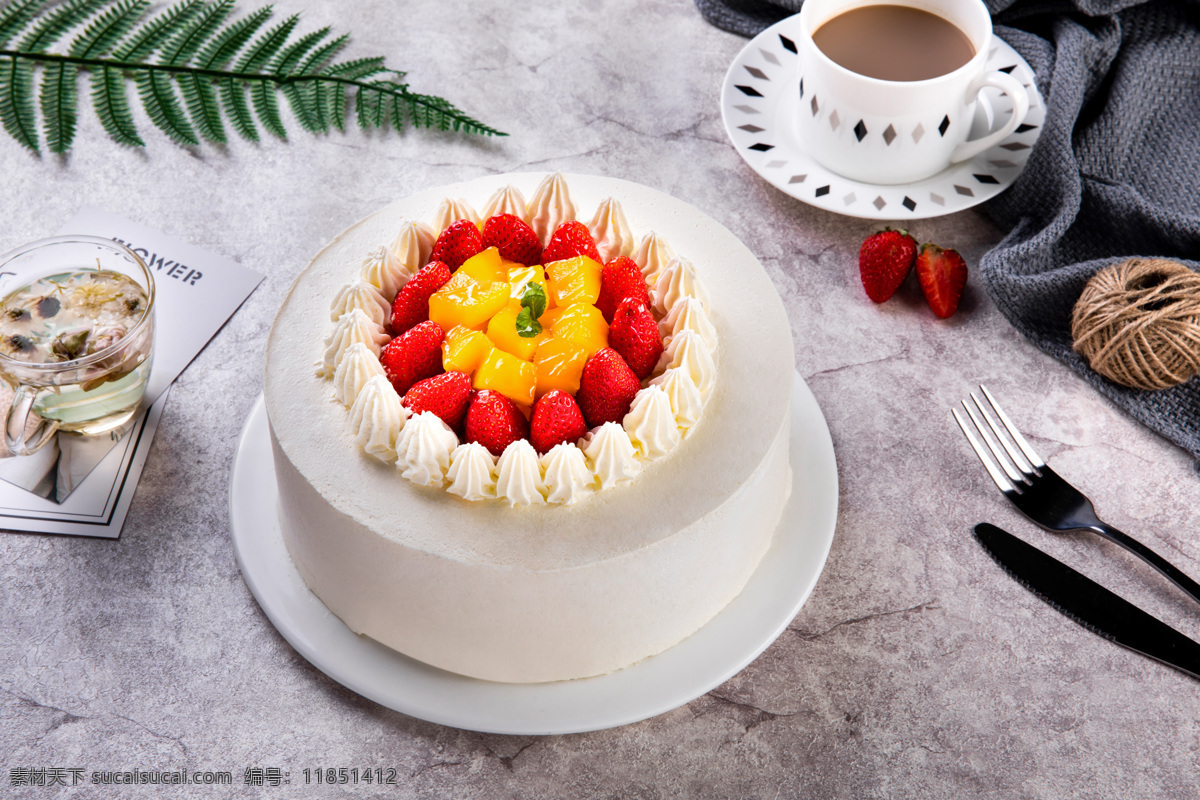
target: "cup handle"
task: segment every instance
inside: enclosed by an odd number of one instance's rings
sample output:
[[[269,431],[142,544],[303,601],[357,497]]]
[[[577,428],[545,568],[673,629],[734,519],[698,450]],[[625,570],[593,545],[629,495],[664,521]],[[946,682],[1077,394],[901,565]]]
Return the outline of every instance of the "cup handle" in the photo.
[[[1001,128],[980,138],[963,142],[952,152],[951,163],[958,163],[972,158],[997,144],[1015,130],[1023,121],[1028,111],[1029,105],[1028,93],[1018,81],[1006,73],[994,71],[985,74],[975,80],[968,90],[968,96],[976,96],[987,86],[999,88],[1012,99],[1014,107],[1011,116]]]
[[[11,453],[22,456],[32,454],[44,447],[59,427],[59,422],[39,417],[39,424],[26,438],[25,430],[32,407],[38,395],[38,391],[30,389],[23,384],[16,386],[6,419],[5,443]]]

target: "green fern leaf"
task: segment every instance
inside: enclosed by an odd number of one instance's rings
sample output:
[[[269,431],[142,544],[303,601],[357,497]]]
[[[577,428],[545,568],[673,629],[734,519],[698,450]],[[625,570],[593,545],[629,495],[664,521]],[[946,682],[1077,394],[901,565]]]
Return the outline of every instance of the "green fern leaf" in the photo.
[[[135,26],[150,4],[149,0],[123,0],[99,16],[73,41],[68,51],[70,55],[82,58],[93,58],[105,55]]]
[[[275,54],[285,43],[298,22],[298,15],[293,15],[281,23],[270,29],[258,38],[243,55],[235,65],[235,71],[241,73],[256,73],[262,70]]]
[[[318,104],[314,86],[310,84],[298,83],[286,83],[280,87],[293,113],[304,129],[313,133],[320,133],[328,131],[328,126],[323,119],[322,110]]]
[[[253,106],[261,122],[266,129],[282,139],[287,139],[287,134],[280,113],[274,86],[264,80],[253,82],[250,86],[250,90]]]
[[[43,71],[40,97],[47,145],[52,152],[61,154],[69,150],[75,135],[77,119],[77,92],[76,83],[78,75],[78,69],[76,65],[68,63],[50,63]]]
[[[403,131],[407,123],[409,115],[413,113],[410,102],[408,102],[404,96],[393,93],[389,93],[386,98],[385,102],[388,112],[388,120],[395,131]]]
[[[342,35],[327,43],[314,51],[298,66],[296,71],[302,75],[318,74],[337,53],[345,47],[349,40],[349,35]],[[384,59],[378,59],[381,63]]]
[[[406,123],[417,127],[430,127],[442,130],[452,130],[485,135],[506,135],[470,117],[442,98],[412,93],[404,85],[378,81],[372,84],[388,97],[386,104],[388,120],[396,130],[402,130]]]
[[[152,122],[173,140],[182,145],[198,145],[199,141],[180,104],[169,76],[164,72],[145,68],[134,73],[139,95]]]
[[[144,143],[137,133],[134,121],[129,106],[124,77],[119,69],[108,67],[101,67],[92,73],[92,95],[93,103],[102,124],[107,133],[120,144],[130,146],[143,147]]]
[[[209,140],[218,143],[226,143],[217,89],[211,78],[192,74],[179,75],[176,79],[193,124],[200,135]]]
[[[325,97],[328,109],[328,116],[339,131],[344,131],[348,98],[346,84],[333,84]]]
[[[438,121],[438,127],[443,130],[452,130],[468,133],[488,135],[506,135],[501,132],[467,115],[444,98],[433,96],[417,94],[412,94],[413,101],[429,108]]]
[[[29,31],[21,42],[19,49],[30,52],[42,52],[73,28],[83,23],[92,12],[107,2],[107,0],[69,0],[46,15]]]
[[[345,85],[321,81],[314,84],[315,101],[319,109],[320,116],[328,128],[336,128],[340,131],[345,131],[345,116],[346,102]]]
[[[216,4],[206,7],[203,12],[183,26],[174,36],[171,41],[162,51],[163,63],[174,66],[186,64],[189,60],[221,26],[233,8],[233,0],[221,0]]]
[[[104,55],[116,45],[137,23],[149,6],[149,0],[122,0],[90,23],[72,43],[68,53],[79,58],[90,58]],[[123,144],[143,144],[136,133],[129,110],[122,75],[102,67],[93,73],[93,101],[102,124],[112,137]],[[60,98],[69,97],[70,101],[57,116],[51,109],[61,104],[46,96],[55,75],[55,65],[48,65],[43,78],[43,110],[49,147],[55,153],[66,153],[74,139],[77,68],[69,64],[70,70],[64,68],[58,77],[66,82],[61,87]],[[103,88],[103,97],[97,96],[97,81]],[[64,114],[69,109],[69,118]]]
[[[124,62],[142,62],[168,42],[167,35],[178,26],[185,24],[196,14],[203,10],[205,6],[204,0],[185,0],[145,22],[131,33],[113,52],[114,59]]]
[[[210,77],[187,73],[175,75],[193,126],[200,135],[213,142],[222,143],[226,140],[216,88]],[[178,31],[170,44],[163,50],[163,59],[167,65],[176,66],[186,64],[195,53],[203,48],[206,42],[216,34],[233,8],[233,0],[222,0],[207,7]]]
[[[268,6],[259,9],[247,16],[230,24],[205,45],[198,55],[195,63],[200,67],[206,69],[219,69],[225,66],[261,27],[272,14],[273,9]]]
[[[318,96],[318,86],[296,82],[282,83],[281,88],[299,122],[307,130],[314,133],[327,132],[328,122]],[[279,51],[267,69],[274,75],[291,75],[296,71],[297,65],[312,48],[328,35],[330,29],[327,27],[306,35]]]
[[[313,99],[320,119],[325,125],[325,131],[330,126],[335,126],[340,130],[344,131],[346,97],[344,84],[318,80],[310,83]]]
[[[319,70],[320,75],[331,77],[336,77],[352,81],[364,81],[368,78],[384,73],[390,72],[384,65],[384,58],[363,58],[332,65]]]
[[[298,84],[298,88],[306,95],[311,115],[319,127],[318,132],[328,132],[331,124],[328,114],[328,105],[325,98],[325,87],[319,82],[306,83]]]
[[[258,37],[235,64],[235,72],[254,73],[260,71],[275,54],[283,46],[298,22],[298,16],[293,15]],[[250,95],[254,109],[266,130],[285,140],[287,135],[280,113],[274,85],[263,80],[249,82]]]
[[[418,103],[418,95],[409,95],[409,116],[415,126],[435,128],[442,130],[447,130],[449,125],[435,104],[425,103]]]
[[[35,153],[39,152],[39,139],[36,127],[36,114],[33,96],[33,65],[23,58],[7,57],[0,60],[0,121],[7,132],[23,145]]]
[[[197,57],[196,64],[203,69],[219,69],[229,62],[254,35],[272,14],[272,8],[268,6],[258,9],[250,15],[227,26],[206,44]],[[244,83],[227,78],[217,80],[216,90],[221,102],[230,117],[233,128],[243,137],[251,141],[259,141],[259,137],[245,92]],[[217,112],[219,123],[219,108]]]
[[[389,115],[389,100],[388,96],[378,91],[370,91],[366,96],[366,100],[368,104],[368,109],[369,119],[373,126],[377,128],[384,128],[388,125]]]
[[[326,28],[307,34],[281,50],[272,61],[267,71],[276,75],[289,75],[297,71],[296,66],[303,59],[304,55],[329,34],[330,28]]]
[[[369,89],[362,87],[357,87],[355,95],[355,105],[357,120],[360,128],[367,130],[371,128],[372,111],[369,105],[368,95],[371,93]]]
[[[365,130],[382,127],[386,121],[386,117],[381,100],[380,93],[367,87],[360,87],[356,90],[355,101],[356,114],[359,126]]]
[[[244,83],[228,78],[220,80],[218,89],[223,105],[231,118],[234,129],[244,138],[255,142],[259,141],[259,137],[252,113],[246,95]]]
[[[46,4],[47,0],[18,0],[0,9],[0,47],[6,46],[10,40],[26,26],[42,9]]]

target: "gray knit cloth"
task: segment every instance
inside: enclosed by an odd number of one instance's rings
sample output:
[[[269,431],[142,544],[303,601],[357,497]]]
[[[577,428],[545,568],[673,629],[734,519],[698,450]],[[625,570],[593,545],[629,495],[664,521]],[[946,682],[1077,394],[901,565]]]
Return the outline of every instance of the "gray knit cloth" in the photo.
[[[979,268],[989,294],[1009,321],[1039,347],[1064,362],[1136,419],[1190,452],[1200,470],[1200,377],[1166,390],[1142,391],[1125,388],[1097,375],[1072,349],[1069,315],[1088,278],[1105,265],[1133,256],[1176,258],[1197,270],[1200,256],[1200,3],[1195,0],[988,0],[998,35],[1020,52],[1033,69],[1048,109],[1044,126],[1023,173],[1014,184],[985,207],[1008,235],[983,258]],[[694,0],[705,18],[722,28],[748,37],[798,10],[804,0]]]

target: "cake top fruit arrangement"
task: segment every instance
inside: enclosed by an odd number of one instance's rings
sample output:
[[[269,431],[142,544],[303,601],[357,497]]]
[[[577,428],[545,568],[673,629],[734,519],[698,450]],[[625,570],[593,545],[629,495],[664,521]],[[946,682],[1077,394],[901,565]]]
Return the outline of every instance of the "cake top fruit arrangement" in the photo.
[[[636,478],[645,465],[672,452],[697,424],[716,375],[717,337],[694,266],[652,232],[636,243],[618,200],[604,200],[587,223],[579,220],[564,177],[556,173],[543,180],[528,203],[512,185],[495,192],[479,215],[464,200],[444,199],[431,225],[407,222],[392,242],[366,258],[356,279],[342,289],[331,305],[332,328],[317,375],[332,380],[335,398],[348,407],[355,443],[377,459],[395,464],[404,478],[475,501],[497,498],[514,505],[569,504]]]

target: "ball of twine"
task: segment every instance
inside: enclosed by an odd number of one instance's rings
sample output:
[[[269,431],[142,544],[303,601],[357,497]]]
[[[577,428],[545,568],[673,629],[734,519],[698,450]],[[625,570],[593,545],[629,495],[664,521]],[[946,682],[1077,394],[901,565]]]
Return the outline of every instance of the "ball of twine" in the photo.
[[[1183,382],[1200,372],[1200,274],[1177,262],[1163,259],[1133,258],[1101,270],[1089,280],[1073,310],[1071,326],[1075,349],[1096,372],[1124,386],[1148,390],[1168,388]]]

